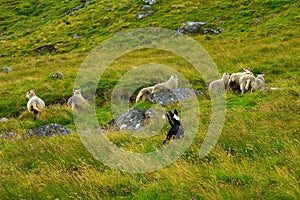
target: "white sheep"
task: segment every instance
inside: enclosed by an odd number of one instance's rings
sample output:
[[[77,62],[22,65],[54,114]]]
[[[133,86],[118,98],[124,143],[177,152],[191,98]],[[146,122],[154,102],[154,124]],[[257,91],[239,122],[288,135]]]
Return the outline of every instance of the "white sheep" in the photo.
[[[73,92],[73,96],[68,99],[67,105],[73,109],[71,110],[77,110],[75,109],[81,108],[88,105],[87,101],[84,98],[81,93],[79,89],[78,90],[74,90]]]
[[[152,93],[164,91],[174,89],[178,87],[178,77],[176,75],[172,75],[167,82],[162,83],[155,85],[152,91]]]
[[[31,91],[27,92],[26,97],[27,98],[29,99],[27,103],[27,108],[29,112],[33,112],[34,116],[34,120],[35,119],[37,118],[37,114],[41,112],[44,109],[45,105],[44,101],[40,98],[35,95],[34,90],[29,90]]]
[[[227,89],[230,91],[231,90],[236,91],[240,89],[239,80],[243,75],[248,74],[253,75],[252,71],[250,70],[252,69],[245,70],[244,68],[244,72],[233,73],[230,77],[228,83]]]
[[[261,90],[262,92],[265,88],[265,81],[263,76],[265,75],[263,74],[259,74],[255,79],[254,91],[255,90],[256,90],[260,88],[261,88]]]
[[[208,87],[210,93],[214,92],[212,93],[216,94],[214,93],[220,94],[225,90],[223,89],[227,89],[228,85],[228,82],[230,77],[229,73],[223,73],[222,78],[211,82],[209,85],[209,89]]]
[[[149,86],[151,87],[147,87],[140,90],[136,98],[136,103],[140,102],[140,101],[144,100],[151,94],[154,87],[155,86]]]
[[[242,93],[242,94],[246,91],[250,91],[251,94],[254,88],[255,82],[255,77],[253,75],[249,74],[244,74],[244,75],[240,77],[239,82],[240,89]]]

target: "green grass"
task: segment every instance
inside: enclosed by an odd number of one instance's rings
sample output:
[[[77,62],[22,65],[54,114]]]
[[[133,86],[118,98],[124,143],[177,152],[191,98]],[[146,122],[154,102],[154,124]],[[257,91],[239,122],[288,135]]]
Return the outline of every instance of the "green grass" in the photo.
[[[181,0],[159,1],[151,7],[156,11],[152,16],[139,20],[135,20],[143,1],[137,0],[118,0],[91,1],[90,5],[65,17],[64,12],[80,4],[79,0],[65,1],[1,1],[0,10],[0,67],[10,66],[14,71],[8,73],[0,71],[0,118],[7,117],[9,121],[0,123],[0,133],[13,132],[23,135],[30,129],[52,123],[59,123],[73,130],[74,134],[64,137],[42,138],[32,138],[25,140],[0,140],[0,199],[192,199],[300,199],[300,170],[299,166],[300,154],[299,120],[300,106],[300,75],[299,71],[300,55],[299,20],[300,2],[295,0],[241,1],[187,1]],[[204,95],[198,97],[200,109],[199,129],[193,143],[176,162],[158,171],[142,174],[128,173],[114,170],[96,160],[86,149],[76,131],[71,109],[66,107],[66,101],[71,96],[78,70],[85,58],[98,44],[123,30],[127,30],[142,27],[160,27],[175,30],[185,21],[205,21],[209,24],[205,27],[226,28],[222,34],[215,36],[199,34],[189,35],[204,47],[217,65],[221,75],[225,71],[231,73],[250,67],[255,74],[264,73],[267,86],[281,88],[283,90],[259,92],[241,95],[234,92],[228,92],[226,98],[226,119],[221,136],[216,146],[206,158],[199,160],[199,151],[210,123],[211,105],[206,83],[188,62],[171,53],[150,49],[134,51],[117,59],[107,69],[97,87],[96,94],[96,114],[100,125],[110,121],[113,117],[110,107],[111,94],[118,81],[128,70],[144,64],[155,63],[166,65],[184,75],[194,89],[203,91]],[[108,137],[114,144],[127,150],[139,152],[150,152],[159,148],[169,126],[165,125],[159,134],[147,139],[134,138],[121,132],[111,132]],[[34,121],[32,114],[27,111],[25,94],[29,89],[35,89],[37,95],[44,99],[47,106],[38,120]],[[49,44],[56,44],[59,51],[39,53],[34,49]],[[50,75],[59,71],[65,75],[63,79],[50,79]],[[153,105],[141,102],[137,106],[141,108],[147,108]],[[154,83],[162,78],[158,76],[149,80]],[[75,34],[81,35],[81,39],[73,40]],[[175,104],[166,109],[179,106]]]

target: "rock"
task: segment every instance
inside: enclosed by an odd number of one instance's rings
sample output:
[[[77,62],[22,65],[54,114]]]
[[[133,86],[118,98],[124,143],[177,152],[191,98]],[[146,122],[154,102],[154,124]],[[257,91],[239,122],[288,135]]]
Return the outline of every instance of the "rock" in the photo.
[[[74,34],[76,35],[73,35],[73,39],[75,39],[75,40],[80,38],[82,36],[77,35],[79,34]]]
[[[156,1],[154,0],[143,0],[144,3],[151,5],[156,3]]]
[[[46,45],[39,47],[34,50],[37,52],[41,52],[39,53],[48,52],[57,51],[58,49],[56,45],[55,45],[49,44],[51,45]]]
[[[0,119],[0,122],[4,122],[8,120],[9,119],[4,117]]]
[[[83,0],[82,3],[84,3],[84,6],[88,6],[90,2],[90,0]]]
[[[127,111],[119,115],[113,119],[101,128],[104,130],[125,130],[123,129],[132,130],[138,130],[142,129],[147,122],[152,118],[155,117],[155,113],[156,112],[151,109],[139,109],[135,107],[131,108]],[[149,99],[146,100],[156,103],[159,103],[164,105],[168,105],[169,103],[187,99],[191,97],[196,97],[195,91],[193,89],[187,88],[178,88],[173,90],[155,93],[151,94]]]
[[[208,23],[204,22],[184,22],[177,31],[177,32],[181,34],[194,33],[198,33],[200,29],[200,27],[205,25]]]
[[[51,125],[42,126],[35,129],[29,131],[25,134],[24,138],[28,138],[33,136],[37,136],[41,137],[45,136],[47,137],[51,137],[55,135],[62,135],[60,136],[71,134],[72,132],[71,130],[61,125],[57,124],[49,124]]]
[[[152,15],[155,11],[149,10],[151,11],[147,11],[140,14],[137,14],[136,17],[138,20]]]
[[[218,29],[210,28],[205,28],[204,30],[204,34],[208,34],[215,35],[219,34],[226,29],[222,28]]]
[[[3,67],[5,68],[0,68],[0,72],[1,71],[11,72],[13,70],[9,67]]]
[[[135,107],[131,108],[127,111],[119,115],[108,123],[106,124],[104,129],[122,130],[123,129],[134,130],[138,130],[142,128],[146,119],[149,117],[149,114],[145,114],[150,111],[148,111],[144,109],[139,109]]]
[[[57,73],[50,75],[50,78],[57,79],[61,79],[65,76],[60,72],[57,72]]]
[[[74,12],[75,11],[76,11],[83,8],[83,7],[87,7],[89,5],[90,1],[91,0],[83,0],[82,3],[84,4],[75,7],[65,12],[64,15],[68,15]]]
[[[142,5],[139,10],[147,10],[151,8],[151,6],[149,5]]]
[[[75,11],[76,11],[84,7],[84,5],[81,5],[77,6],[65,12],[64,15],[68,15],[74,12]]]
[[[155,103],[158,103],[164,105],[168,105],[169,103],[176,102],[187,99],[191,97],[196,97],[196,94],[194,90],[190,88],[176,88],[176,89],[154,93],[152,93],[148,99],[145,100]]]
[[[261,17],[256,18],[254,19],[254,23],[255,25],[262,24],[264,21],[265,20]]]
[[[0,139],[21,139],[22,138],[20,134],[12,132],[6,132],[8,133],[0,134]]]

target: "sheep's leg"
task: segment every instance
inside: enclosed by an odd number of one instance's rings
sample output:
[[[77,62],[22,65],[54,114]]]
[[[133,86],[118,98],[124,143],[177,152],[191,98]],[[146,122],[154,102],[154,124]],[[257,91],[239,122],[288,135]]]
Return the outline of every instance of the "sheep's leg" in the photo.
[[[73,110],[77,109],[76,108],[74,103],[71,104],[72,110]]]
[[[38,119],[37,118],[37,116],[38,112],[34,110],[33,109],[34,115],[34,120]]]

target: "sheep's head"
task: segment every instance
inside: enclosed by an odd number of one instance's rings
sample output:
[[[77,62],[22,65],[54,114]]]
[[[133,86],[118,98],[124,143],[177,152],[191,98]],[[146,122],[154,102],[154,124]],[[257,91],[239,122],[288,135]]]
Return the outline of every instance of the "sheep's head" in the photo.
[[[31,97],[35,96],[34,90],[29,90],[31,91],[27,92],[26,97],[28,99],[33,98]]]
[[[264,80],[263,76],[265,75],[263,74],[258,74],[257,77],[257,79],[261,79]]]
[[[170,79],[168,80],[176,81],[177,83],[178,79],[177,75],[171,75]]]
[[[81,91],[80,89],[76,90],[73,90],[73,94],[81,94],[80,90]]]
[[[222,77],[223,81],[225,79],[229,80],[230,76],[229,73],[225,72],[227,73],[223,73]]]
[[[81,95],[81,90],[79,89],[75,90],[73,90],[73,94],[76,95]]]
[[[244,70],[244,73],[248,74],[252,74],[252,69],[250,68],[246,69],[242,69]]]

